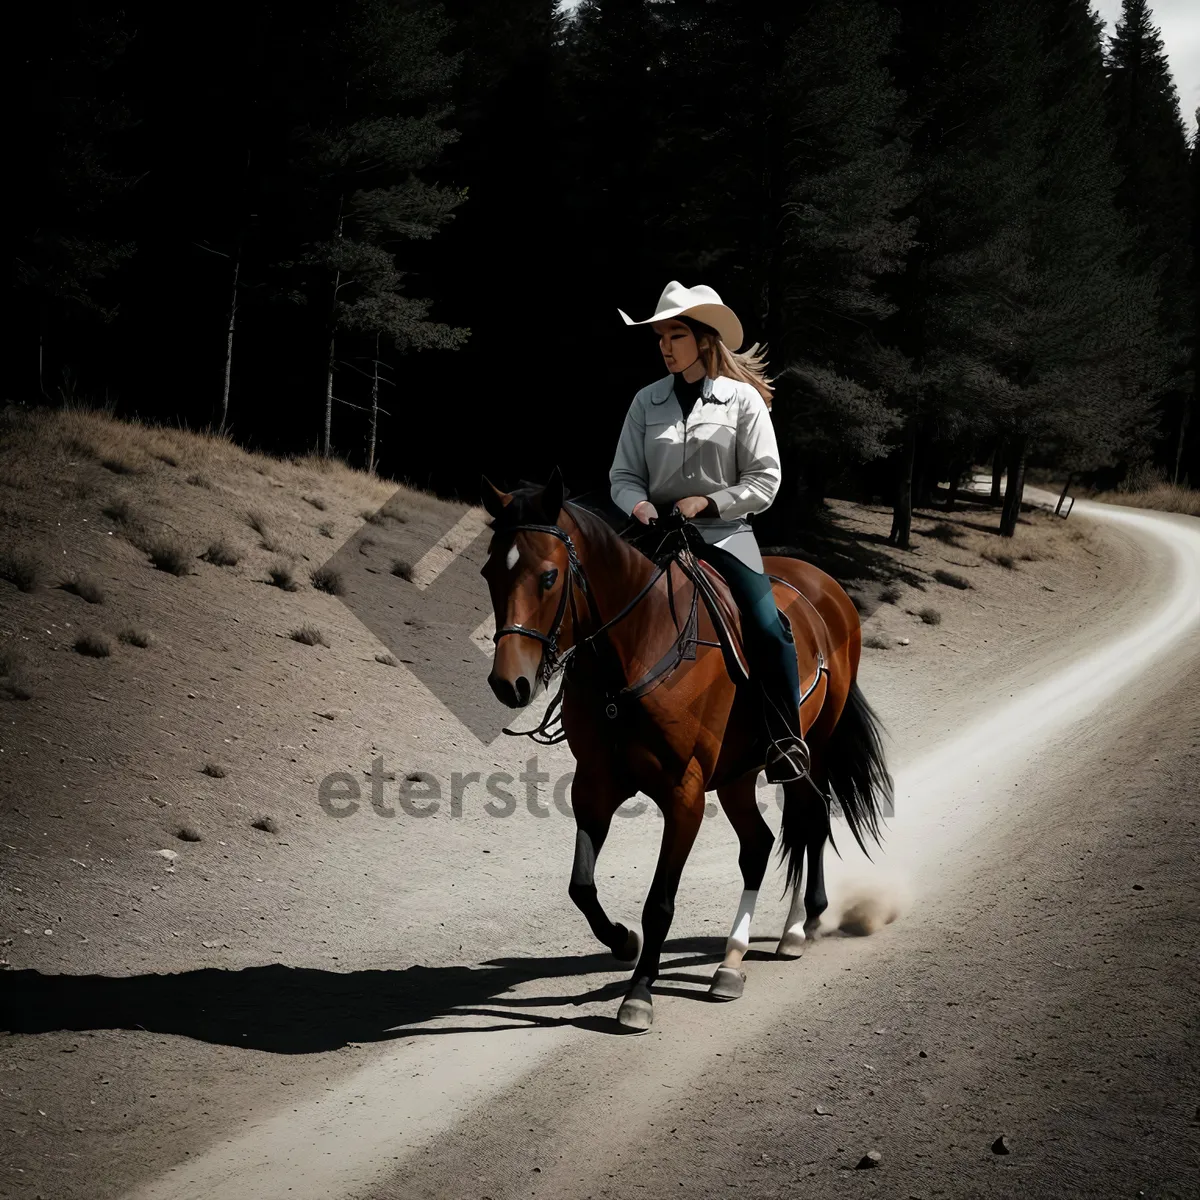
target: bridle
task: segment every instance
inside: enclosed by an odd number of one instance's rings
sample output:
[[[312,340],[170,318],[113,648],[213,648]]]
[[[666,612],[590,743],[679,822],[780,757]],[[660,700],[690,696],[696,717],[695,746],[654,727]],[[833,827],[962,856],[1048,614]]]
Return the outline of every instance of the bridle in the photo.
[[[618,613],[607,621],[602,621],[587,574],[570,534],[556,524],[526,522],[504,527],[504,533],[539,532],[558,538],[566,546],[569,568],[550,630],[545,633],[525,625],[513,624],[502,627],[493,634],[493,643],[508,635],[528,636],[544,645],[538,672],[540,681],[546,686],[557,672],[569,666],[578,652],[586,647],[599,656],[607,651],[608,670],[622,679],[619,686],[605,688],[605,713],[611,720],[619,716],[621,699],[640,697],[667,676],[688,654],[688,643],[707,644],[696,637],[698,593],[693,590],[688,620],[680,627],[676,616],[672,577],[668,570],[671,559],[660,554],[655,556],[656,568],[646,583]],[[678,633],[671,649],[647,674],[633,684],[626,683],[622,669],[611,644],[603,635],[633,610],[656,584],[663,574],[667,574],[669,605]],[[575,599],[576,587],[583,593],[594,629],[560,655],[557,639],[569,604],[574,628],[578,626],[579,611]],[[503,730],[508,734],[532,736],[546,733],[545,745],[563,740],[567,734],[560,729],[551,734],[549,728],[562,701],[561,687],[547,708],[541,724],[533,730]],[[673,533],[677,526],[668,524]]]

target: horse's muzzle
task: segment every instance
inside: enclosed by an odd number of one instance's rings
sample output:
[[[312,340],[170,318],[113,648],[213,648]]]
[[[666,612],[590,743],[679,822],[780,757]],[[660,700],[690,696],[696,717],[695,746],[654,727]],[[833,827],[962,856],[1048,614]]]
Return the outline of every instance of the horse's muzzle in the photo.
[[[533,689],[530,679],[524,675],[519,675],[513,682],[492,672],[488,677],[488,682],[493,692],[502,703],[511,708],[521,708],[526,706],[530,701]]]

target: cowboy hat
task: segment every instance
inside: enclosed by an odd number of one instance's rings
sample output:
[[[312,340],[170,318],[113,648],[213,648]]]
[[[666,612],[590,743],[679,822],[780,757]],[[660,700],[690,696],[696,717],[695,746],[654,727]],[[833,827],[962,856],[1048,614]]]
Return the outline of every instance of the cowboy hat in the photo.
[[[671,281],[661,294],[654,315],[642,321],[633,321],[623,310],[617,309],[626,325],[644,325],[679,317],[688,316],[712,327],[731,351],[739,350],[744,340],[742,326],[734,312],[722,302],[716,291],[704,284],[686,288],[677,281]]]

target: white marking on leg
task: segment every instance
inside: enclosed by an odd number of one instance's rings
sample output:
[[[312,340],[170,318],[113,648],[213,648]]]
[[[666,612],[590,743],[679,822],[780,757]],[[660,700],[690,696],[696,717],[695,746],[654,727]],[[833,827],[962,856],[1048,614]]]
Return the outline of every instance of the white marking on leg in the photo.
[[[798,955],[806,938],[804,927],[804,909],[802,880],[797,880],[793,890],[793,894],[783,934],[779,944],[779,953]]]
[[[758,895],[758,889],[743,889],[731,932],[727,940],[724,965],[737,966],[749,948],[751,925]]]

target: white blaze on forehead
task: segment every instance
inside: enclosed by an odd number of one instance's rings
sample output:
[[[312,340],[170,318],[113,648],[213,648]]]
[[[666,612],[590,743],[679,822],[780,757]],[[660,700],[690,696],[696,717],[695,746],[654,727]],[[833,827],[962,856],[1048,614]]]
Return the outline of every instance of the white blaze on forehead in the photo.
[[[506,567],[510,570],[514,569],[519,560],[520,554],[519,549],[515,543],[509,549],[506,555],[505,562]]]

